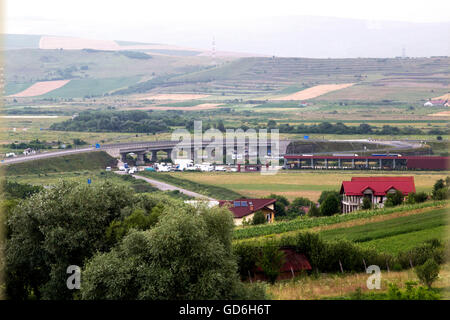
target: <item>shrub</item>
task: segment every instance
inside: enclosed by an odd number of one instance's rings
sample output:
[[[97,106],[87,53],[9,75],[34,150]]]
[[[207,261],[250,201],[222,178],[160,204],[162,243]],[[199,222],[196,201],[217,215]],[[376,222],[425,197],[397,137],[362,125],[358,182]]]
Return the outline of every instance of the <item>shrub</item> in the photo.
[[[391,207],[396,206],[402,204],[404,198],[403,193],[399,190],[397,190],[393,193],[388,193],[386,197],[387,198],[385,204],[386,207]]]
[[[267,222],[265,215],[261,210],[259,210],[255,212],[252,220],[252,224],[255,225],[263,224]]]
[[[415,271],[420,281],[424,284],[429,288],[431,288],[432,283],[438,278],[439,272],[440,267],[439,266],[434,259],[428,259],[424,264],[415,268]]]
[[[334,194],[329,194],[322,203],[321,202],[320,209],[321,215],[326,216],[330,216],[340,212],[340,202],[338,197]]]
[[[372,203],[370,199],[371,198],[365,197],[363,199],[362,208],[363,210],[367,210],[372,208]]]
[[[310,209],[308,213],[309,216],[313,217],[317,217],[321,216],[321,212],[320,211],[315,204],[311,204]]]
[[[397,261],[402,267],[404,269],[410,268],[412,263],[412,266],[416,266],[424,264],[427,260],[431,258],[439,264],[443,263],[445,259],[445,249],[442,243],[439,240],[436,239],[427,241],[423,244],[408,251],[404,252],[400,252],[397,257]]]
[[[420,286],[418,287],[414,287],[418,284],[415,282],[409,281],[405,283],[407,289],[403,290],[399,289],[396,284],[390,283],[387,295],[387,300],[440,300],[440,295],[432,290],[428,288],[428,289]]]
[[[260,253],[257,259],[256,265],[261,268],[266,277],[268,278],[270,283],[274,284],[276,280],[281,271],[281,267],[283,266],[284,262],[284,253],[280,250],[278,245],[269,241],[268,240],[262,248]]]

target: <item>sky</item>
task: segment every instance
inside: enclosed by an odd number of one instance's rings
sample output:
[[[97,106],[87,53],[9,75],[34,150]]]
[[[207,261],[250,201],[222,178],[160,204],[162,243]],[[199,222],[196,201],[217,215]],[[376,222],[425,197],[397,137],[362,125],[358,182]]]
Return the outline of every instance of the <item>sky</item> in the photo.
[[[420,23],[433,23],[450,22],[450,1],[442,0],[376,0],[372,1],[356,0],[317,0],[311,1],[269,0],[166,0],[162,1],[136,0],[20,0],[4,0],[6,4],[6,33],[59,35],[108,40],[123,40],[174,44],[191,47],[210,48],[212,37],[216,37],[218,50],[238,50],[241,43],[247,44],[248,38],[264,39],[264,32],[271,32],[276,39],[276,32],[286,32],[286,26],[281,26],[284,17],[306,16],[347,18],[364,20],[368,29],[380,29],[380,21],[396,21]],[[272,54],[271,49],[264,48],[263,44],[256,44],[242,48],[248,51],[254,48],[263,54]],[[293,52],[286,49],[286,54]],[[240,30],[245,31],[240,36]]]

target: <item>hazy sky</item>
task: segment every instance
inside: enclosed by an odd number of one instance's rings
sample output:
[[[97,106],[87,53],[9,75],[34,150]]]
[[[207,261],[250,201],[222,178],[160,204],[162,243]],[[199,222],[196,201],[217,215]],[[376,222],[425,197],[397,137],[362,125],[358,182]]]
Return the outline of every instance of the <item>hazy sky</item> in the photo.
[[[6,33],[60,35],[109,40],[125,40],[174,44],[191,47],[210,48],[212,37],[216,37],[218,50],[234,50],[268,54],[277,54],[275,45],[264,46],[264,37],[272,36],[272,44],[278,38],[283,39],[282,46],[289,45],[284,41],[295,38],[297,25],[289,28],[297,16],[313,16],[347,18],[364,20],[365,27],[370,30],[382,29],[384,21],[395,21],[429,23],[450,22],[450,0],[311,0],[306,1],[284,0],[167,0],[38,0],[6,0]],[[298,55],[296,50],[286,51],[279,54]],[[318,35],[323,35],[313,25]],[[253,40],[252,46],[246,44]],[[344,32],[353,33],[351,29]]]

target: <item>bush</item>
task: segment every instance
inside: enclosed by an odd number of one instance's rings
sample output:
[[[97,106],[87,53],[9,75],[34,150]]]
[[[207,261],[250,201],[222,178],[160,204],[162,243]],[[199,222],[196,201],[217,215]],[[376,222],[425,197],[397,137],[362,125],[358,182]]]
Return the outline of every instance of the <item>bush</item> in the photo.
[[[263,224],[267,222],[265,215],[261,210],[259,210],[255,212],[252,220],[252,224],[255,225]]]
[[[390,207],[397,206],[403,203],[403,199],[404,199],[403,193],[399,190],[396,190],[395,193],[388,193],[386,197],[387,198],[385,204],[386,207]]]
[[[397,261],[402,267],[404,269],[410,268],[412,263],[412,267],[424,264],[428,259],[432,259],[439,264],[443,263],[445,260],[445,247],[439,240],[435,239],[427,241],[423,244],[408,251],[404,252],[400,252],[397,257]]]
[[[317,217],[321,216],[321,212],[320,211],[315,204],[311,204],[310,209],[308,213],[309,216],[313,217]]]
[[[439,272],[440,267],[439,266],[434,259],[428,259],[424,264],[415,268],[415,271],[420,281],[424,284],[429,288],[431,288],[432,283],[438,278]]]
[[[368,210],[372,208],[372,203],[370,199],[371,198],[365,197],[363,198],[362,209],[364,210]]]
[[[326,216],[330,216],[340,212],[340,202],[338,197],[334,194],[329,194],[322,203],[321,202],[320,209],[321,215]]]
[[[273,284],[276,280],[281,271],[281,267],[283,266],[285,260],[284,257],[284,253],[280,250],[279,246],[275,243],[268,241],[262,248],[260,253],[257,259],[256,266],[260,267],[265,275],[269,280],[269,282]]]
[[[287,198],[283,196],[274,194],[271,194],[266,198],[275,199],[277,200],[274,205],[275,217],[282,217],[286,216],[286,207],[289,206],[289,202]]]
[[[405,283],[407,288],[404,290],[399,289],[397,285],[390,283],[387,295],[388,300],[440,300],[440,295],[432,290],[428,288],[420,287],[415,287],[418,283],[409,281]]]

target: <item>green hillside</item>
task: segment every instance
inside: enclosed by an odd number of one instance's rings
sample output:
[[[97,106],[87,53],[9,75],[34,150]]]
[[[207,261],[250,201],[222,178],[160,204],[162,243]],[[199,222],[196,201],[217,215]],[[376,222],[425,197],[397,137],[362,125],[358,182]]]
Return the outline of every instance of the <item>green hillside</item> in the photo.
[[[113,166],[116,164],[117,160],[105,152],[101,151],[102,152],[93,152],[76,154],[52,158],[42,159],[26,162],[7,165],[1,168],[4,172],[6,176],[17,176],[31,174],[58,172],[70,172],[84,170],[88,170],[103,169],[107,166]]]

